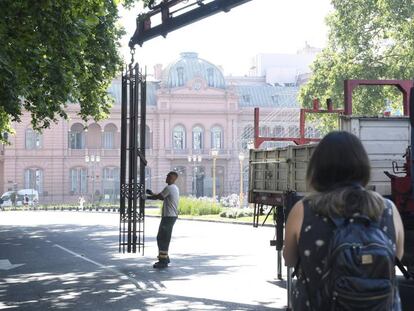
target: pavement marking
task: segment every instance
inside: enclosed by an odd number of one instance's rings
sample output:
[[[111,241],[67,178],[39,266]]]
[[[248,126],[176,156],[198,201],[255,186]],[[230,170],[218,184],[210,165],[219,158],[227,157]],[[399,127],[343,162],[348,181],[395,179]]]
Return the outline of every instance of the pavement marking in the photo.
[[[9,270],[25,265],[24,263],[22,264],[11,264],[11,262],[7,259],[1,259],[0,262],[0,270]]]
[[[105,270],[111,271],[113,273],[117,275],[123,280],[128,280],[135,285],[137,289],[146,289],[146,287],[145,283],[138,281],[135,279],[111,267],[106,266],[87,257],[83,255],[77,253],[62,246],[58,244],[54,244],[54,246],[59,248],[64,251],[71,254],[76,257],[93,264]]]

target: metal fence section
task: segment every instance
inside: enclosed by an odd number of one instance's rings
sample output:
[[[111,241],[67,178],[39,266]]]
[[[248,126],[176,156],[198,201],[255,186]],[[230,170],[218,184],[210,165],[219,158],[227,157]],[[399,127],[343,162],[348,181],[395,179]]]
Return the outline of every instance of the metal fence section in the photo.
[[[145,202],[144,198],[145,190],[145,169],[147,162],[145,158],[146,104],[146,77],[141,71],[138,64],[131,65],[123,72],[122,79],[121,128],[120,199],[119,252],[126,253],[133,253],[140,252],[144,254],[145,235],[144,233],[145,225],[144,221],[145,215]]]

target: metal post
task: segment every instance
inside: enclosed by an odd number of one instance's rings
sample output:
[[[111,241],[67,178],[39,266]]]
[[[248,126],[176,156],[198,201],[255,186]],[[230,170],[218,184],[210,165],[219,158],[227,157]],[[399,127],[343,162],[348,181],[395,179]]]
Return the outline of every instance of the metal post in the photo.
[[[216,199],[216,158],[217,157],[213,156],[213,200],[215,203]]]
[[[278,257],[277,267],[278,279],[282,280],[282,253],[284,241],[284,232],[283,234],[284,226],[284,207],[282,206],[276,206],[276,242],[277,257]]]
[[[239,202],[240,200],[239,205],[241,208],[243,204],[243,167],[244,153],[242,152],[239,153],[240,169],[240,181]]]
[[[292,273],[293,268],[289,267],[288,266],[287,273],[287,307],[286,311],[290,311],[293,310],[292,307]]]
[[[244,206],[243,205],[243,163],[241,159],[240,164],[240,199],[239,197],[240,201],[240,207]]]
[[[94,207],[94,203],[95,187],[95,160],[94,162],[93,160],[92,165],[93,170],[92,175],[93,173],[92,178],[92,207]]]

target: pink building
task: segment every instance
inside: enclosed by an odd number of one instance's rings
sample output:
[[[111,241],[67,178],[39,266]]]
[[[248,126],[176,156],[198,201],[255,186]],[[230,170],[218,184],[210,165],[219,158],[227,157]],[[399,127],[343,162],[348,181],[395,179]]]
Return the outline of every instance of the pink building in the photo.
[[[240,153],[244,153],[243,168],[244,189],[247,187],[247,172],[248,158],[247,147],[253,136],[253,107],[260,107],[263,121],[261,131],[263,135],[298,135],[298,104],[296,99],[298,86],[273,86],[266,84],[264,77],[224,77],[218,67],[198,57],[197,53],[182,53],[179,59],[163,69],[157,65],[154,72],[154,81],[148,82],[147,99],[147,187],[157,191],[161,190],[165,183],[165,174],[173,169],[180,173],[178,184],[182,194],[202,196],[212,196],[213,161],[211,150],[216,148],[219,152],[216,162],[216,193],[220,196],[232,193],[239,193],[240,181]],[[30,115],[25,115],[20,123],[13,124],[17,134],[8,138],[12,145],[0,150],[0,191],[4,192],[12,189],[31,188],[39,190],[41,203],[62,202],[74,202],[82,195],[89,200],[115,202],[119,199],[120,138],[120,105],[121,81],[115,79],[109,90],[116,100],[109,118],[101,122],[84,124],[77,114],[79,107],[75,104],[69,106],[69,120],[60,122],[41,134],[34,132],[30,126]],[[313,136],[313,128],[308,128],[308,134]]]

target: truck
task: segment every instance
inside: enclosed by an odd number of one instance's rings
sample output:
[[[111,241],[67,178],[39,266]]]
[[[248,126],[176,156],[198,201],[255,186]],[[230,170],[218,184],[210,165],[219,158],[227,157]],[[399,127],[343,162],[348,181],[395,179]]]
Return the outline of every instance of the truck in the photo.
[[[344,84],[345,94],[344,111],[339,111],[339,130],[351,132],[359,138],[367,151],[371,166],[371,179],[367,187],[394,201],[402,217],[405,233],[405,249],[403,263],[407,267],[408,275],[414,276],[414,182],[413,163],[411,153],[414,134],[412,127],[414,123],[414,82],[405,80],[346,80]],[[254,212],[253,225],[257,228],[259,216],[265,206],[271,206],[268,215],[272,212],[275,221],[276,239],[271,241],[271,245],[276,247],[278,258],[277,266],[278,278],[282,280],[282,259],[284,224],[290,210],[296,202],[311,192],[306,181],[306,174],[309,161],[317,145],[316,139],[308,140],[302,135],[304,126],[305,112],[318,112],[318,105],[314,105],[314,109],[301,109],[301,137],[292,140],[295,144],[306,143],[301,145],[293,145],[283,148],[264,150],[259,149],[257,142],[264,142],[266,138],[258,137],[258,120],[255,119],[255,149],[250,150],[249,165],[249,188],[248,199],[254,206]],[[404,116],[358,116],[352,115],[352,90],[359,85],[396,85],[403,93]],[[290,307],[291,269],[288,269],[288,310]],[[333,112],[331,107],[322,112]],[[274,137],[268,140],[279,140]],[[411,89],[411,102],[409,95]]]

